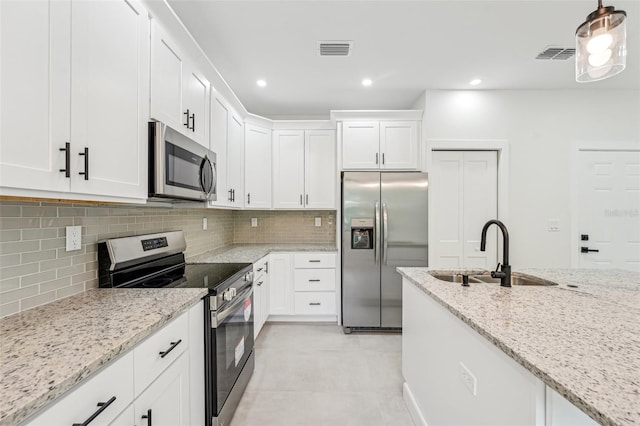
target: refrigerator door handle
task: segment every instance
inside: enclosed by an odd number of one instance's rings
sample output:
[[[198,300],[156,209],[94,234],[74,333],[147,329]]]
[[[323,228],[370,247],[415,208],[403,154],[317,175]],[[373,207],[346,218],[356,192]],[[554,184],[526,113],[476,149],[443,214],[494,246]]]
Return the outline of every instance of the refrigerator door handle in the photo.
[[[375,238],[374,245],[374,254],[375,264],[377,265],[379,261],[380,234],[380,203],[375,201],[374,214],[375,218],[374,229]]]
[[[382,217],[383,225],[382,223],[383,233],[383,244],[382,248],[383,264],[387,264],[388,238],[388,218],[387,205],[384,201],[382,204]]]

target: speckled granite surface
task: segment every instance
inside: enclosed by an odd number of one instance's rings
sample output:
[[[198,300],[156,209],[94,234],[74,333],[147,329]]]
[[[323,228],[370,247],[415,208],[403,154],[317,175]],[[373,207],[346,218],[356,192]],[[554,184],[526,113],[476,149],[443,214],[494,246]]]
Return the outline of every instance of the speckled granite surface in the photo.
[[[207,289],[93,289],[84,293],[47,304],[0,320],[0,425],[15,425],[42,407],[48,402],[58,397],[106,363],[129,349],[169,321],[194,305],[207,294]]]
[[[243,244],[241,245],[233,245],[214,250],[187,258],[187,263],[225,263],[246,262],[253,263],[259,260],[266,255],[272,252],[299,252],[304,251],[319,252],[323,251],[332,252],[337,252],[337,248],[335,244],[251,244],[249,245]]]
[[[640,425],[640,274],[626,271],[528,269],[523,272],[559,283],[554,287],[522,286],[502,288],[497,284],[471,283],[469,287],[438,280],[431,276],[428,268],[398,268],[399,272],[455,315],[602,425]]]

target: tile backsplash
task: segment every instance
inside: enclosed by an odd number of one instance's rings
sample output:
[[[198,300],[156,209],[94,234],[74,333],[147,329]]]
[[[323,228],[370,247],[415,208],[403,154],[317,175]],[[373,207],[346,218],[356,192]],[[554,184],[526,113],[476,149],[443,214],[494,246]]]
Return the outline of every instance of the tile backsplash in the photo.
[[[335,243],[335,212],[316,212],[236,211],[212,209],[56,203],[42,202],[0,201],[0,318],[93,288],[98,286],[97,241],[109,238],[183,229],[187,243],[187,257],[234,243]],[[65,248],[65,226],[82,226],[82,245],[80,250],[67,252]],[[314,217],[322,217],[322,227],[314,227]],[[258,228],[252,228],[250,221],[252,217],[258,218]],[[203,218],[207,218],[207,230],[203,230]]]

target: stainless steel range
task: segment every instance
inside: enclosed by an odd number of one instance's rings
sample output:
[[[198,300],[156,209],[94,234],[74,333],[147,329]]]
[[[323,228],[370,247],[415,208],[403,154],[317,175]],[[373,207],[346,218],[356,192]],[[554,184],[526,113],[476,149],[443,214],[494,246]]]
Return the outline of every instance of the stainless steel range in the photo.
[[[138,288],[209,288],[209,295],[204,299],[205,347],[205,408],[206,426],[227,426],[234,414],[240,399],[255,368],[252,263],[214,263],[186,264],[184,254],[186,243],[182,231],[169,232],[105,240],[98,244],[99,272],[99,287]]]

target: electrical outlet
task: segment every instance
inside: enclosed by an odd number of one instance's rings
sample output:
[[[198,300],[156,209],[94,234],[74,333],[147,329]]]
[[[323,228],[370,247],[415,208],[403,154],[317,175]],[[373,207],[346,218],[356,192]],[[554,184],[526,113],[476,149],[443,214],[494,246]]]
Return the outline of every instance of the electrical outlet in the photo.
[[[208,228],[208,221],[206,217],[204,218],[203,219],[202,228],[203,230],[207,230]]]
[[[475,377],[465,365],[461,361],[459,364],[459,376],[466,388],[470,391],[473,396],[477,396],[477,381]]]
[[[81,249],[81,226],[66,226],[66,251],[72,251]]]
[[[322,222],[321,217],[316,217],[315,220],[315,227],[320,227],[322,226]]]
[[[560,230],[560,220],[558,219],[548,219],[548,232],[559,232]]]
[[[256,227],[258,226],[258,222],[257,218],[251,218],[251,227]]]

